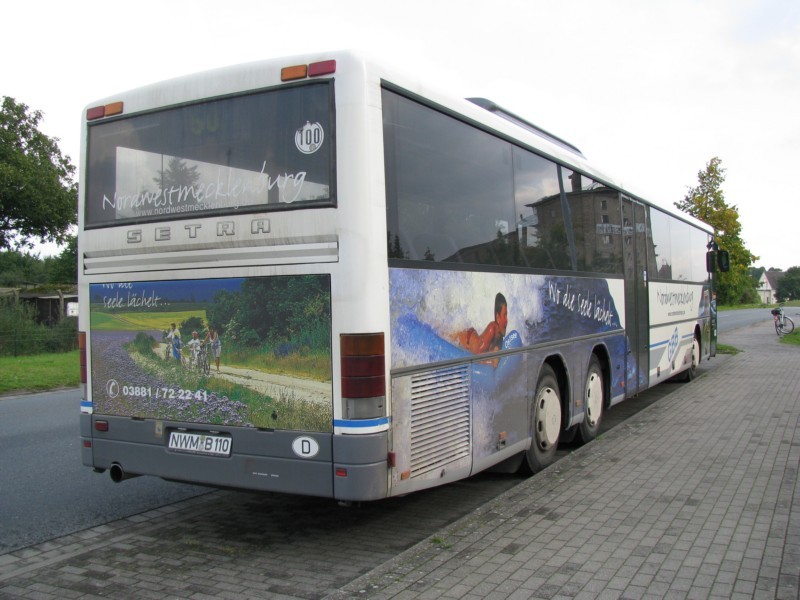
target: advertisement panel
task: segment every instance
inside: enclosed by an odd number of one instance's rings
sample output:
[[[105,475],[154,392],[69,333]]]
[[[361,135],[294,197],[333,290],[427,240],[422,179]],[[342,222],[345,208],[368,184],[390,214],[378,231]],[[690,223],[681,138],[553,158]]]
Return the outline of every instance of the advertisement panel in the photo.
[[[652,386],[662,378],[678,370],[690,359],[695,327],[698,321],[702,320],[702,337],[706,353],[711,335],[710,328],[710,319],[712,307],[712,296],[710,287],[706,284],[657,282],[650,282],[650,316],[652,325],[650,343],[650,377]]]
[[[466,358],[472,355],[607,332],[624,329],[623,292],[623,281],[618,279],[585,278],[536,275],[525,276],[504,274],[405,269],[391,269],[392,368],[409,367],[439,361]]]
[[[394,437],[399,473],[407,471],[410,479],[440,479],[443,475],[442,465],[447,464],[446,473],[469,470],[471,460],[478,464],[485,458],[524,439],[528,433],[527,402],[536,383],[538,365],[526,362],[530,354],[523,349],[551,342],[601,335],[615,365],[624,365],[626,342],[624,332],[624,282],[620,279],[584,278],[565,276],[529,275],[411,269],[390,269],[391,299],[392,368],[410,371],[393,379],[393,393],[409,400],[401,403],[394,397],[392,416],[394,428],[411,430],[409,438]],[[624,368],[613,370],[611,385],[612,397],[624,394]],[[442,414],[442,418],[428,419],[427,414]],[[395,479],[393,486],[407,485]]]
[[[322,432],[332,432],[331,327],[330,275],[107,283],[90,285],[92,384],[93,413],[194,423]]]

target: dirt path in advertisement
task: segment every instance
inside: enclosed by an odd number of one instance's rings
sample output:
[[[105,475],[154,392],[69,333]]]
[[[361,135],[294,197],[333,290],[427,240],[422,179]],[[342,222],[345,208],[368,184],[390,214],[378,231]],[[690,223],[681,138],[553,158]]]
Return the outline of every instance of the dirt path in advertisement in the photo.
[[[217,377],[251,389],[274,398],[283,398],[291,400],[301,400],[328,405],[332,403],[332,382],[324,382],[303,378],[274,374],[252,369],[232,367],[221,364],[218,374],[212,358],[209,377]],[[164,356],[165,344],[159,344],[158,354]]]

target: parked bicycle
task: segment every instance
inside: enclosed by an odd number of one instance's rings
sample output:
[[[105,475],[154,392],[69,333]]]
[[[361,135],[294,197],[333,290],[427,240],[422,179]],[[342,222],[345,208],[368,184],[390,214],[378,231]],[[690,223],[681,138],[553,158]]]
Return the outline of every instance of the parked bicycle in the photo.
[[[774,323],[777,335],[783,335],[791,333],[794,329],[794,322],[787,316],[785,316],[782,303],[776,308],[771,310],[771,314],[773,315]]]

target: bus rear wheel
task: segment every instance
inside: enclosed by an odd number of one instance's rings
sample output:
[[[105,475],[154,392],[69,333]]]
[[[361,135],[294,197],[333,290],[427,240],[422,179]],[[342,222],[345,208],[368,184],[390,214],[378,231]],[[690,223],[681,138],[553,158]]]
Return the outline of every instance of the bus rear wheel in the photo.
[[[562,417],[560,392],[557,379],[553,370],[550,366],[545,364],[541,370],[531,411],[531,446],[526,452],[526,458],[528,466],[532,472],[536,473],[548,466],[554,461],[560,434]]]
[[[600,363],[596,356],[593,354],[589,362],[584,390],[584,418],[578,428],[578,432],[583,443],[587,443],[595,439],[599,431],[605,403],[605,384]]]

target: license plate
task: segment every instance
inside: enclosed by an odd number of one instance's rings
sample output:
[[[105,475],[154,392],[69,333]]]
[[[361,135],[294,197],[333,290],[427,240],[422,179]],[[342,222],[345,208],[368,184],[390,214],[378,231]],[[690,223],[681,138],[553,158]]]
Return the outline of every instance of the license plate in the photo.
[[[230,437],[216,435],[173,431],[169,433],[168,448],[173,451],[216,456],[222,456],[226,457],[230,456],[232,441]]]

